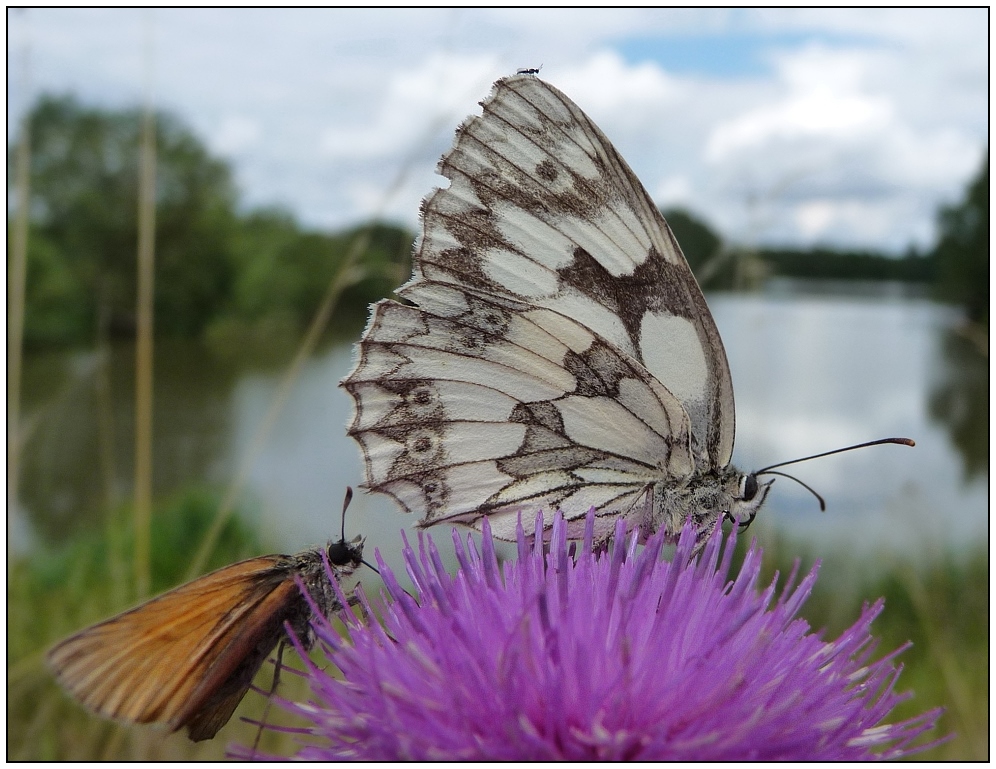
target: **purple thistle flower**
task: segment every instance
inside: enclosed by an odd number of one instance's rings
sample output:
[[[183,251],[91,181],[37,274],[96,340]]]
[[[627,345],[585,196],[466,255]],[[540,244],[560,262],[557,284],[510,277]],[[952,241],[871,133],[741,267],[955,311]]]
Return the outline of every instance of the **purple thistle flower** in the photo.
[[[816,566],[795,589],[757,588],[762,551],[753,543],[735,580],[727,580],[736,535],[721,548],[721,530],[714,532],[697,560],[694,528],[685,526],[672,561],[661,560],[662,536],[653,536],[641,552],[618,522],[612,552],[592,553],[593,516],[589,514],[582,552],[571,557],[562,518],[555,520],[548,554],[544,554],[541,518],[537,517],[535,544],[528,544],[520,522],[517,561],[499,565],[486,520],[480,554],[470,538],[465,549],[456,530],[453,537],[460,569],[449,576],[430,537],[419,536],[418,556],[405,539],[404,555],[416,596],[407,594],[377,554],[386,589],[382,623],[362,623],[349,614],[345,640],[325,622],[314,629],[342,680],[307,661],[312,702],[280,704],[309,721],[309,744],[296,753],[297,759],[424,760],[842,760],[896,758],[930,746],[912,743],[936,724],[939,708],[898,724],[883,723],[895,705],[909,696],[893,691],[900,669],[892,661],[901,650],[870,663],[876,645],[868,630],[884,603],[865,606],[858,621],[836,641],[826,643],[796,616],[816,580]],[[360,589],[361,605],[373,616]]]

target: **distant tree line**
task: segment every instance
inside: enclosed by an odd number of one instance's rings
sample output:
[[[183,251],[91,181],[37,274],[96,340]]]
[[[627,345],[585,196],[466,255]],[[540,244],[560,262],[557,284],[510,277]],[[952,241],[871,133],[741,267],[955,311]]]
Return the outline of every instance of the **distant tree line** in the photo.
[[[157,334],[193,338],[221,327],[291,331],[304,328],[359,237],[368,243],[348,281],[349,286],[339,305],[341,313],[354,312],[390,292],[407,273],[413,234],[401,227],[376,224],[331,234],[305,229],[288,213],[274,209],[240,212],[230,165],[210,155],[203,143],[173,115],[157,114],[155,318]],[[31,196],[24,339],[27,347],[92,344],[95,339],[133,335],[135,326],[138,148],[141,113],[137,110],[111,111],[85,106],[70,96],[40,98],[30,113],[31,159]],[[8,180],[13,179],[14,148],[8,148]]]
[[[927,283],[933,281],[935,276],[935,263],[929,256],[912,253],[896,258],[869,251],[843,251],[817,247],[810,250],[761,248],[758,256],[769,265],[773,273],[781,276],[801,278],[845,280],[889,280]]]
[[[221,331],[299,332],[309,322],[327,288],[343,268],[347,255],[361,238],[367,244],[350,273],[337,313],[355,324],[369,302],[389,294],[408,274],[413,232],[381,222],[331,234],[305,228],[288,212],[272,209],[241,212],[230,166],[211,155],[201,141],[173,115],[157,114],[157,178],[155,313],[157,334],[194,338]],[[94,343],[94,339],[133,335],[135,324],[138,150],[140,111],[86,107],[70,96],[40,98],[30,113],[32,164],[25,340],[29,347]],[[964,305],[971,320],[988,323],[988,156],[961,203],[939,212],[940,240],[931,253],[895,258],[871,252],[770,249],[747,251],[730,247],[700,219],[682,209],[664,212],[690,264],[706,288],[739,288],[745,271],[761,276],[934,282],[939,297]],[[8,181],[13,179],[14,147],[8,149]]]
[[[936,264],[929,254],[922,255],[912,251],[904,257],[894,257],[878,252],[863,250],[841,250],[824,247],[802,249],[761,247],[753,249],[728,245],[702,221],[683,209],[670,209],[663,212],[696,276],[705,288],[714,289],[742,288],[737,279],[744,262],[750,263],[752,271],[761,280],[773,276],[809,279],[901,281],[929,283],[935,280]]]
[[[931,284],[937,298],[962,305],[970,321],[988,326],[989,298],[989,159],[987,151],[979,170],[959,203],[941,209],[938,214],[939,236],[936,245],[923,255],[911,249],[903,258],[867,251],[846,251],[819,247],[808,249],[776,249],[764,247],[752,250],[729,246],[704,222],[685,210],[672,209],[663,211],[690,265],[704,287],[718,289],[738,287],[738,271],[744,262],[751,262],[753,271],[762,278],[773,276],[814,279],[894,281]]]

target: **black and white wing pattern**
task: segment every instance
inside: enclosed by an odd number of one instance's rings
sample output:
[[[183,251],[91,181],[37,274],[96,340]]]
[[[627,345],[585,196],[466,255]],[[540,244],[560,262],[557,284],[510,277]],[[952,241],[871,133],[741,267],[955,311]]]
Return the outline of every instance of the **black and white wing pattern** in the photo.
[[[343,383],[357,406],[348,432],[359,442],[365,461],[368,489],[389,494],[426,526],[448,520],[474,524],[487,515],[495,535],[512,539],[520,510],[529,518],[542,508],[548,520],[561,509],[568,521],[580,522],[594,506],[599,534],[607,536],[619,515],[648,534],[664,526],[675,533],[690,513],[705,526],[721,514],[754,513],[765,495],[744,496],[744,476],[729,467],[734,437],[734,399],[725,351],[708,307],[672,233],[645,189],[597,126],[565,94],[530,74],[498,80],[480,115],[467,119],[437,170],[451,182],[422,202],[423,232],[415,248],[413,278],[397,292],[410,305],[387,300],[374,304],[355,367]]]

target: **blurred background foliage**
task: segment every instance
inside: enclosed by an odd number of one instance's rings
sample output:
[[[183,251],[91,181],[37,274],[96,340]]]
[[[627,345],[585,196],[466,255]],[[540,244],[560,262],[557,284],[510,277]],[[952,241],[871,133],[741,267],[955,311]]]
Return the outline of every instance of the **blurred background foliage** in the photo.
[[[932,253],[936,266],[938,296],[964,307],[969,320],[988,327],[989,315],[990,239],[989,156],[987,151],[979,171],[971,181],[960,203],[942,209],[939,215],[940,238]]]
[[[155,319],[157,337],[198,341],[217,353],[254,346],[283,363],[311,320],[329,286],[347,266],[351,271],[330,326],[354,338],[371,302],[385,296],[408,277],[414,232],[380,221],[332,234],[305,228],[290,213],[276,208],[243,210],[229,164],[213,156],[178,117],[157,114],[157,174]],[[91,108],[68,96],[40,98],[30,113],[32,143],[30,224],[24,344],[42,362],[24,385],[42,391],[56,387],[44,364],[46,350],[99,347],[109,340],[130,340],[135,333],[138,147],[140,111]],[[750,248],[725,243],[703,218],[682,209],[664,212],[688,260],[705,289],[749,289],[772,277],[852,281],[898,281],[919,286],[960,309],[965,322],[943,343],[950,370],[932,391],[930,414],[946,426],[964,458],[966,479],[986,474],[989,436],[978,425],[988,423],[989,175],[987,154],[961,201],[938,212],[939,238],[933,249],[900,257],[868,252]],[[43,649],[59,638],[129,605],[131,523],[127,510],[110,492],[102,527],[72,535],[58,547],[35,542],[31,558],[10,557],[8,572],[8,758],[219,758],[225,748],[220,741],[193,746],[181,736],[101,725],[61,695],[41,664]],[[903,718],[940,703],[949,708],[941,726],[959,737],[928,754],[936,759],[988,757],[988,557],[982,549],[965,561],[939,559],[915,573],[900,565],[885,574],[866,574],[846,557],[823,566],[824,575],[803,614],[832,637],[853,622],[862,600],[884,594],[888,611],[874,625],[884,653],[915,637],[901,686],[918,692]],[[153,520],[153,590],[177,584],[220,504],[217,492],[193,486],[159,501]],[[209,563],[213,568],[267,550],[236,516],[230,519]],[[805,546],[764,534],[769,567],[786,573]],[[253,729],[237,724],[226,738],[251,742]],[[259,713],[261,698],[249,696],[249,712]],[[348,255],[358,242],[364,249],[355,261]],[[8,180],[12,180],[15,151],[10,148]],[[130,366],[121,366],[120,377],[131,377]],[[130,385],[114,382],[119,393]]]
[[[381,222],[333,234],[307,230],[288,212],[277,209],[241,211],[230,166],[214,156],[175,115],[157,114],[156,334],[192,338],[253,330],[298,332],[305,327],[359,231],[369,232],[370,242],[360,261],[362,271],[340,302],[339,315],[352,318],[371,301],[389,294],[408,274],[413,232]],[[137,146],[141,116],[139,110],[108,110],[84,106],[71,96],[41,97],[30,113],[32,144],[32,194],[25,332],[26,347],[88,344],[101,337],[131,337],[135,328],[135,245],[137,238]],[[967,320],[988,327],[989,287],[989,179],[987,154],[961,202],[939,211],[940,238],[929,253],[910,252],[899,258],[868,251],[840,251],[827,248],[799,249],[745,248],[728,245],[702,218],[680,208],[663,211],[689,262],[705,289],[749,288],[759,280],[776,276],[818,279],[896,281],[933,285],[938,298],[964,307]]]
[[[279,210],[240,211],[229,165],[213,156],[180,120],[163,112],[156,117],[157,174],[155,318],[157,335],[195,338],[236,328],[299,331],[311,320],[327,286],[335,276],[360,229],[330,234],[303,229],[290,214]],[[93,343],[96,339],[134,336],[135,326],[138,148],[140,110],[111,111],[84,106],[71,96],[41,98],[30,112],[32,186],[26,296],[25,344],[28,349]],[[399,227],[376,224],[361,260],[362,270],[341,303],[343,315],[389,293],[408,272],[413,233]]]

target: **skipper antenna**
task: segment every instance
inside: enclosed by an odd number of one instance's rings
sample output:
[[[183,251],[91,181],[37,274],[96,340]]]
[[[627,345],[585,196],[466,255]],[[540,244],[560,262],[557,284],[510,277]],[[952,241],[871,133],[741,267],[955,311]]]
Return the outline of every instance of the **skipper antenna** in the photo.
[[[353,495],[353,491],[351,487],[347,485],[342,509],[341,520],[341,541],[345,543],[345,517],[346,511],[351,502]]]
[[[342,549],[336,551],[344,560],[350,558],[350,549],[345,540],[345,515],[353,497],[353,488],[347,485],[342,509],[341,524],[341,538],[340,543],[337,543],[336,547]],[[360,563],[366,566],[379,575],[380,573],[378,569],[360,556]],[[330,550],[330,560],[332,555]]]

